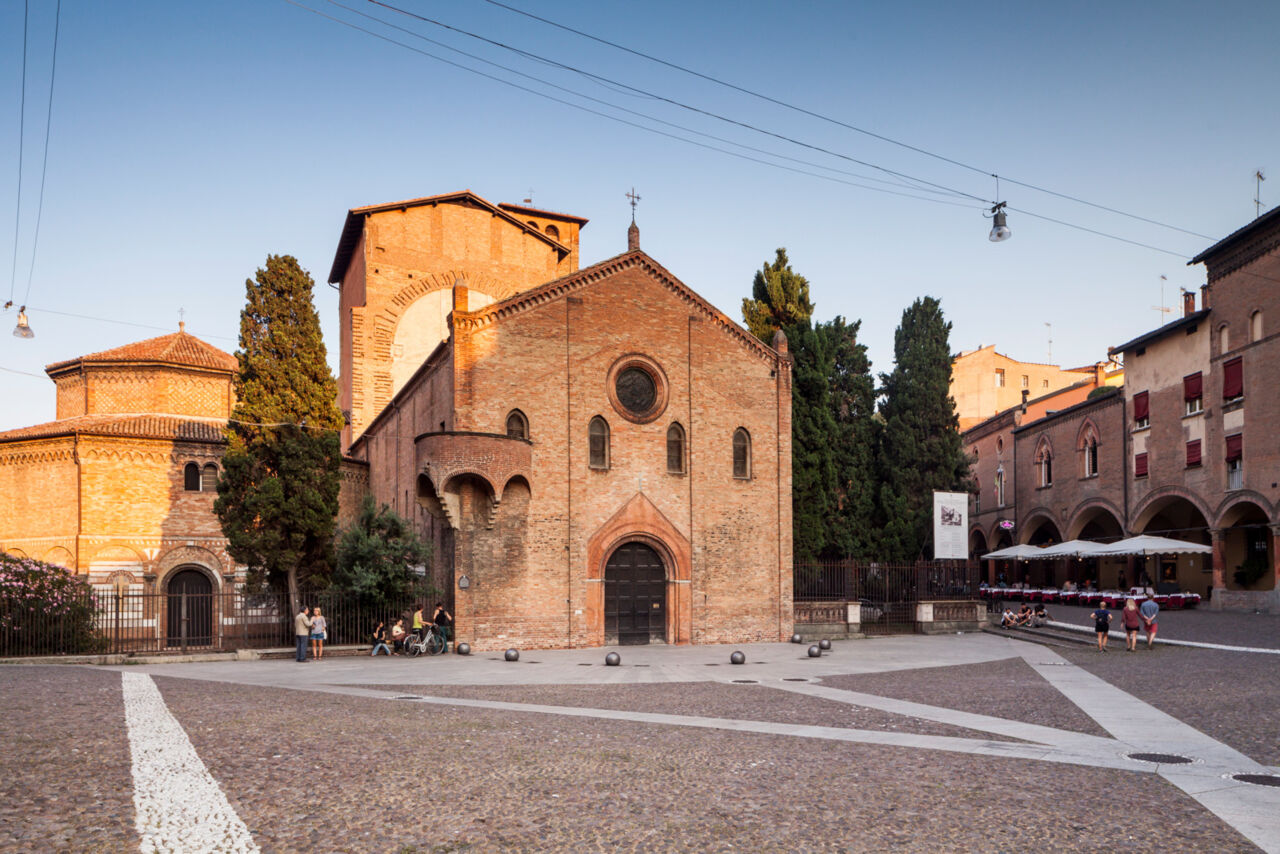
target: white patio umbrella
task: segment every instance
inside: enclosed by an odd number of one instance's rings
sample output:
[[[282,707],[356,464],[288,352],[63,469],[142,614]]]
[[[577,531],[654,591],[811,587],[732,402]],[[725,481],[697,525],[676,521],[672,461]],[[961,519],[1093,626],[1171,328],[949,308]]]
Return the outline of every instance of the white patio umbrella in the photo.
[[[1137,555],[1141,556],[1167,554],[1212,554],[1212,547],[1207,545],[1151,535],[1139,535],[1104,546],[1094,554],[1099,556],[1112,555]]]
[[[1045,558],[1072,557],[1077,558],[1095,556],[1104,548],[1105,544],[1077,539],[1068,541],[1044,548],[1040,556]]]
[[[980,559],[1002,559],[1023,560],[1040,559],[1043,555],[1043,549],[1037,546],[1022,544],[1012,546],[982,555]]]

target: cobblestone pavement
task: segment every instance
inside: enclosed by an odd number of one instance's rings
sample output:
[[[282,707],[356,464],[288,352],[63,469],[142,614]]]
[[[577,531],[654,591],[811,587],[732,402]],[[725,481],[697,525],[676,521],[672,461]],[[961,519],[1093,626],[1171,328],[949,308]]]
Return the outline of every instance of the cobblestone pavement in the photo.
[[[912,716],[893,714],[861,706],[805,696],[777,696],[778,690],[771,687],[718,682],[601,686],[527,685],[517,686],[439,686],[406,685],[390,689],[403,692],[524,703],[555,705],[728,718],[744,718],[771,722],[893,731],[908,733],[957,737],[975,737],[975,731]],[[982,738],[1015,741],[995,734],[984,733]],[[365,686],[387,691],[386,686]],[[1028,668],[1027,672],[1038,681],[1037,675]]]
[[[1094,649],[1060,650],[1064,657],[1113,684],[1266,765],[1280,765],[1280,716],[1275,713],[1280,700],[1280,658],[1215,650],[1155,645],[1149,652],[1140,641],[1138,652],[1125,653],[1123,643],[1100,655]]]
[[[1076,706],[1065,701],[1060,692],[1044,680],[1019,657],[992,662],[944,668],[925,668],[888,673],[864,674],[825,677],[821,682],[835,687],[923,703],[940,704],[949,708],[1106,737],[1106,731]],[[946,684],[945,703],[939,699],[938,684]]]
[[[619,851],[1013,851],[1030,848],[1070,851],[1257,851],[1238,827],[1280,852],[1280,826],[1269,789],[1221,781],[1217,767],[1228,762],[1274,761],[1275,724],[1259,725],[1280,695],[1273,656],[1167,647],[1148,654],[1058,652],[986,635],[843,642],[830,657],[806,661],[787,644],[746,648],[751,666],[708,672],[729,650],[705,647],[628,650],[626,668],[597,667],[604,650],[538,652],[538,666],[507,665],[488,656],[420,661],[251,662],[125,667],[129,676],[154,680],[165,705],[261,850],[274,852]],[[0,667],[0,713],[7,748],[0,757],[0,851],[137,851],[129,745],[117,671],[93,667]],[[1154,748],[1178,737],[1206,765],[1181,776],[1124,757],[1149,734]]]

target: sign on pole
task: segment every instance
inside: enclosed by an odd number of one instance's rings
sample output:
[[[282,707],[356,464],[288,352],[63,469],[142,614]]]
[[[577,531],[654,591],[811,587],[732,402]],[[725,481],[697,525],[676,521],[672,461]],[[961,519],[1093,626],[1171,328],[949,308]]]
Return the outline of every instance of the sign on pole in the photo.
[[[968,493],[942,492],[934,491],[933,525],[934,559],[959,559],[963,560],[968,558],[968,535],[967,514],[969,497]]]

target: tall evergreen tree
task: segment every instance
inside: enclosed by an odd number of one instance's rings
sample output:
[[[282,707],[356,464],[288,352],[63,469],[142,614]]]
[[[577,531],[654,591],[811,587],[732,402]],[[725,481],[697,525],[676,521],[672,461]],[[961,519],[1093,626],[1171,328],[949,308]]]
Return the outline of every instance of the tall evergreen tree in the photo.
[[[812,563],[825,552],[829,552],[830,524],[837,498],[837,466],[832,440],[836,432],[829,386],[832,364],[825,336],[813,329],[807,320],[784,329],[792,357],[792,465],[793,555],[797,563]]]
[[[950,322],[945,322],[938,299],[927,297],[917,300],[904,312],[895,336],[895,367],[889,375],[881,374],[883,400],[880,409],[883,421],[879,446],[881,555],[886,560],[909,560],[931,557],[933,490],[968,491],[968,461],[962,449],[954,401],[949,396],[952,360],[949,345]]]
[[[226,433],[228,443],[214,507],[233,558],[249,567],[252,586],[286,584],[296,611],[300,585],[325,586],[330,568],[339,489],[341,413],[336,404],[337,386],[328,365],[312,294],[314,282],[293,257],[270,255],[254,279],[246,280],[246,305],[241,315],[237,373],[233,385],[237,401]]]
[[[784,330],[798,323],[809,323],[814,308],[810,301],[808,280],[791,269],[785,248],[777,248],[775,262],[766,264],[755,275],[753,282],[753,298],[744,298],[742,308],[744,320],[750,332],[766,344],[771,343],[774,334],[779,328]]]
[[[824,348],[828,354],[829,402],[834,428],[829,444],[835,468],[835,493],[828,509],[826,557],[868,557],[874,554],[877,543],[875,531],[876,476],[875,469],[876,431],[875,410],[875,388],[866,346],[857,342],[860,320],[848,324],[843,317],[838,316],[832,321],[818,325],[817,331],[825,340]]]

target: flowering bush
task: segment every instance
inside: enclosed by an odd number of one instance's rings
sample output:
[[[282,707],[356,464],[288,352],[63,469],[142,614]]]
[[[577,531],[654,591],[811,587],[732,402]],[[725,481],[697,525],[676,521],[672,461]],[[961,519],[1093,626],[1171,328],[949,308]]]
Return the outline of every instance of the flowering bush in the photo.
[[[59,653],[87,653],[99,651],[103,645],[94,628],[95,603],[92,592],[86,580],[59,566],[28,558],[18,558],[0,552],[0,655],[29,655]]]

